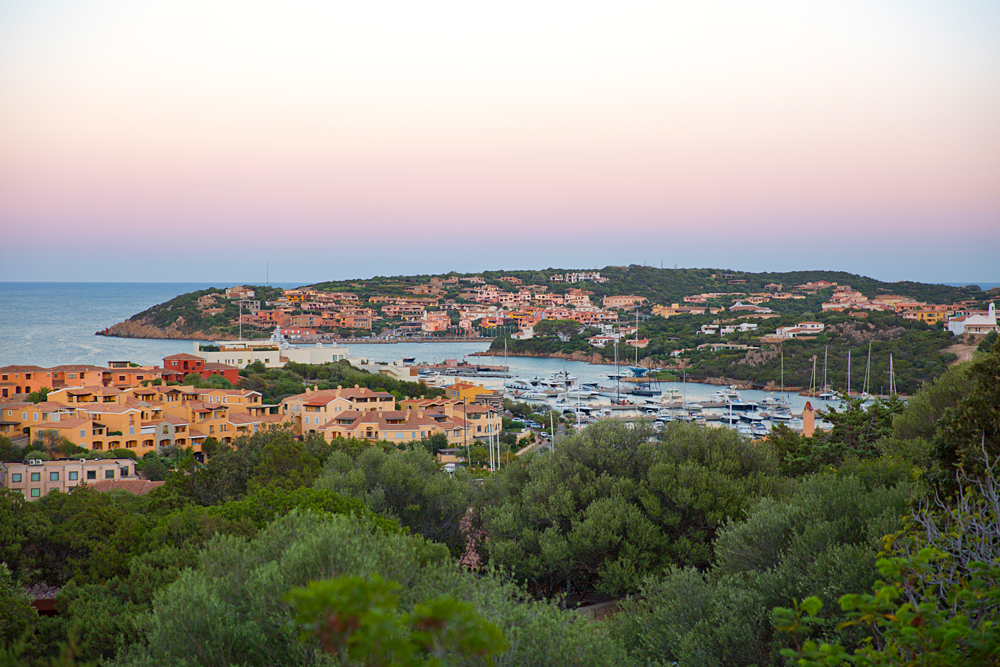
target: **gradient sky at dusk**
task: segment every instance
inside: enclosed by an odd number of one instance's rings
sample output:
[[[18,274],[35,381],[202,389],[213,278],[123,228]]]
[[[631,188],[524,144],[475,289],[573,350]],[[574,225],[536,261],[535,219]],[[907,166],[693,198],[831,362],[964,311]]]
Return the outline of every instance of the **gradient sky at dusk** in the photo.
[[[178,0],[172,2],[8,0],[0,10],[0,280],[264,282],[266,264],[273,282],[501,268],[587,267],[637,263],[761,270],[842,269],[891,280],[1000,282],[1000,1],[694,2],[277,2]]]

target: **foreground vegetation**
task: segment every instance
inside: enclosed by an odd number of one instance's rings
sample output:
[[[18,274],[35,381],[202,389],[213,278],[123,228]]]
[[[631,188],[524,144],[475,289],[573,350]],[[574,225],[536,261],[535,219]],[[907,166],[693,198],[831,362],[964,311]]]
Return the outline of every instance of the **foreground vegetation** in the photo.
[[[834,428],[808,440],[784,429],[764,443],[751,443],[730,432],[675,424],[664,430],[605,422],[562,439],[553,453],[523,456],[478,484],[464,471],[446,475],[425,449],[295,437],[273,430],[215,450],[203,466],[185,455],[161,488],[144,497],[77,489],[29,503],[3,489],[0,500],[0,664],[221,665],[425,664],[584,665],[995,665],[1000,658],[1000,504],[995,462],[1000,455],[1000,347],[947,371],[905,405],[850,403],[827,418]],[[22,591],[27,584],[55,587],[58,617],[38,617]],[[584,619],[573,606],[614,598],[622,610],[606,623]]]

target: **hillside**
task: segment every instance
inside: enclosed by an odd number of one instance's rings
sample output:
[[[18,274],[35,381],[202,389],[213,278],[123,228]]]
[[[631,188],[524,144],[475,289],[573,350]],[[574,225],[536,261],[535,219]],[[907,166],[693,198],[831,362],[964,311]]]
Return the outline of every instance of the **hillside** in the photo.
[[[166,302],[154,306],[129,318],[124,322],[113,325],[98,335],[135,338],[195,339],[212,340],[228,338],[237,333],[240,308],[238,300],[225,298],[225,289],[211,288],[180,295]],[[280,288],[257,286],[245,286],[256,293],[254,299],[262,302],[279,297],[284,291]],[[214,296],[214,301],[209,308],[199,308],[198,299],[207,296]],[[222,312],[209,312],[216,309]]]

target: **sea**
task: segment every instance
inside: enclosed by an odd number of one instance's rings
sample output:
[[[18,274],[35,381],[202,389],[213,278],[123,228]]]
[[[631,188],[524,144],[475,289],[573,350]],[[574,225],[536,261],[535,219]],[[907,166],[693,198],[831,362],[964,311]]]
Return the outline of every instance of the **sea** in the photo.
[[[144,365],[160,365],[166,355],[192,351],[192,340],[127,339],[99,336],[95,334],[144,310],[181,294],[218,285],[206,283],[106,283],[2,282],[0,286],[0,365],[34,365],[48,367],[65,364],[89,364],[105,366],[111,361],[130,361]],[[454,343],[351,344],[348,355],[374,362],[392,362],[414,357],[418,362],[441,363],[449,359],[499,365],[505,363],[503,357],[470,356],[488,349],[490,343]],[[549,377],[554,372],[565,371],[579,378],[581,382],[594,382],[604,385],[614,384],[608,377],[613,367],[544,358],[509,357],[506,362],[512,375],[525,379]],[[662,383],[662,389],[676,389],[692,401],[707,399],[718,386],[690,383]],[[801,410],[807,399],[820,408],[825,402],[789,394],[787,398],[793,410]],[[740,393],[747,400],[761,400],[772,392],[746,391]],[[487,387],[503,385],[501,379],[482,379]],[[987,289],[1000,283],[988,283],[980,286]],[[291,288],[298,284],[276,285]]]

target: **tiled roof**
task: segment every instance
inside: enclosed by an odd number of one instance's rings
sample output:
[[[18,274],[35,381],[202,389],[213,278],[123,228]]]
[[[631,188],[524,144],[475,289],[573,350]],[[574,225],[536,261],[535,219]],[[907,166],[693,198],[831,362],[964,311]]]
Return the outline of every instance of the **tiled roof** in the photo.
[[[166,483],[162,481],[154,481],[139,479],[118,479],[114,480],[104,480],[86,485],[95,491],[102,493],[117,490],[122,490],[127,491],[136,495],[144,495]]]

